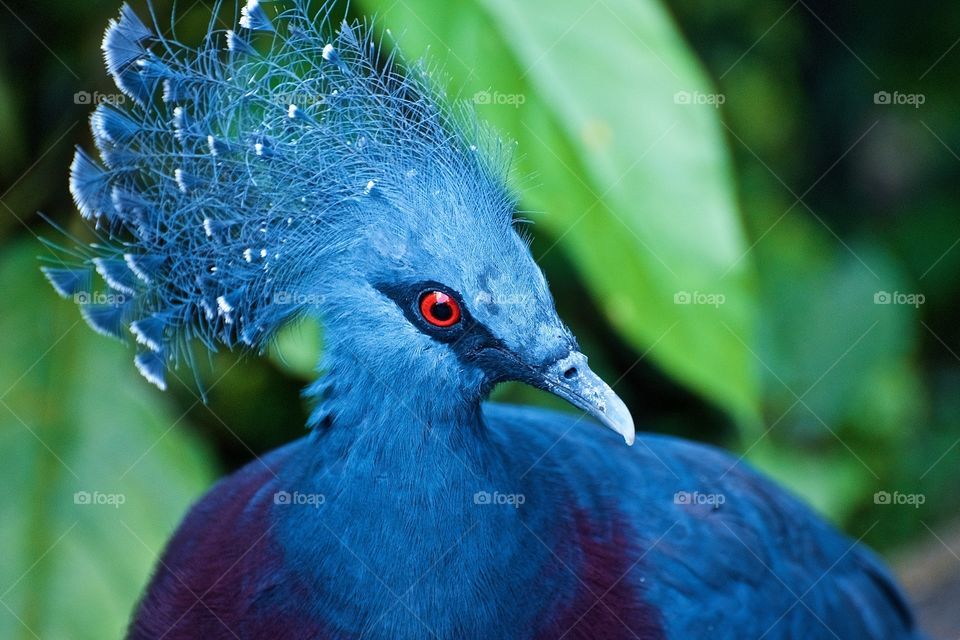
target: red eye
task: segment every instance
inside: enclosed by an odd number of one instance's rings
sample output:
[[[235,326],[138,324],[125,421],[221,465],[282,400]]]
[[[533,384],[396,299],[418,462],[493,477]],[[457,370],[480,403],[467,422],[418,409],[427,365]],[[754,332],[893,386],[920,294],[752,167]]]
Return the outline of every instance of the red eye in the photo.
[[[458,323],[461,317],[460,307],[456,300],[447,294],[439,291],[431,291],[422,295],[419,306],[421,314],[428,323],[437,327],[445,328],[450,327]]]

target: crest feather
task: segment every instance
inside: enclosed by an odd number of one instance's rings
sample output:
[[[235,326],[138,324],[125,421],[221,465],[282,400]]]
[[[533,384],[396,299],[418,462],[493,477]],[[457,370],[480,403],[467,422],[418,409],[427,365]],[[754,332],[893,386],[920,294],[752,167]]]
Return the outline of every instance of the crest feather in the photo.
[[[312,10],[310,1],[246,2],[232,30],[208,33],[201,47],[186,46],[154,33],[125,3],[102,41],[107,70],[132,103],[98,107],[90,122],[102,164],[80,149],[71,169],[71,190],[81,214],[108,232],[108,240],[89,247],[89,263],[126,301],[121,305],[84,308],[84,317],[100,332],[118,336],[126,326],[145,349],[137,357],[138,370],[162,387],[164,366],[187,352],[185,343],[196,336],[204,344],[262,348],[282,323],[303,311],[338,274],[335,268],[361,239],[364,228],[402,224],[405,216],[428,216],[420,205],[444,185],[464,202],[501,202],[503,206],[488,208],[489,224],[510,226],[512,202],[502,186],[506,165],[499,144],[468,116],[441,107],[420,67],[405,73],[393,54],[385,55],[369,24],[340,22],[335,28],[329,3]],[[46,274],[62,295],[80,288],[80,271],[54,270]]]

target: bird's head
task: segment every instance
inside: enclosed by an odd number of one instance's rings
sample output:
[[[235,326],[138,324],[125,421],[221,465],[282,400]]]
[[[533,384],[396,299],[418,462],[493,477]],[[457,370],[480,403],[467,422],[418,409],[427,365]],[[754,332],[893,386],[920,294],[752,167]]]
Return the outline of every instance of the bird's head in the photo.
[[[558,316],[547,283],[513,217],[514,202],[485,167],[468,157],[398,172],[379,181],[362,205],[366,209],[359,218],[377,221],[366,227],[346,259],[344,273],[352,273],[352,281],[342,280],[323,296],[322,313],[334,341],[357,357],[351,366],[365,367],[376,375],[410,383],[410,388],[429,389],[436,400],[432,406],[476,404],[500,381],[521,381],[559,396],[623,436],[629,445],[634,441],[634,423],[625,405],[607,384],[592,372],[571,331]]]
[[[514,201],[506,191],[507,147],[469,115],[441,105],[423,68],[406,70],[382,50],[368,28],[313,11],[308,0],[265,6],[251,0],[242,8],[238,26],[194,49],[166,41],[125,5],[107,30],[103,45],[107,68],[132,105],[99,105],[90,122],[103,166],[80,150],[71,168],[71,190],[82,214],[107,232],[110,242],[94,244],[81,265],[45,269],[56,290],[67,298],[87,289],[94,268],[118,295],[116,303],[83,305],[83,316],[99,333],[137,339],[136,366],[149,381],[164,389],[167,368],[190,356],[193,342],[262,349],[292,316],[317,313],[328,328],[325,366],[362,396],[377,392],[363,385],[380,381],[415,389],[427,410],[452,411],[477,405],[497,382],[518,379],[556,394],[587,411],[632,443],[633,423],[623,403],[588,367],[571,333],[558,318],[544,278],[513,224]]]

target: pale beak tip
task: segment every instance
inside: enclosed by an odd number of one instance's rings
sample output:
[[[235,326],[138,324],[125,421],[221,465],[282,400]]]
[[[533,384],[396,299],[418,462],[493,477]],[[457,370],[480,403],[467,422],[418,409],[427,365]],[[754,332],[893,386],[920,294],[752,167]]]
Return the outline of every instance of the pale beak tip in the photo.
[[[608,387],[605,388],[605,395],[604,410],[601,415],[602,422],[608,427],[622,436],[627,446],[633,446],[636,436],[634,421],[629,410],[620,398]]]
[[[627,419],[619,423],[614,429],[623,436],[626,446],[633,446],[636,438],[635,428],[631,417],[627,414]]]

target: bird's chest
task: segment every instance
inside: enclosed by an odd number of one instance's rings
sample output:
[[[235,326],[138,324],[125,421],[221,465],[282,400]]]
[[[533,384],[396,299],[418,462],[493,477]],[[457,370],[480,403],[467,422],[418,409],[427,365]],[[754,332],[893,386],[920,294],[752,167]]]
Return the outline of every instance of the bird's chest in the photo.
[[[645,551],[631,544],[635,534],[623,519],[602,517],[613,510],[579,506],[567,487],[540,478],[517,485],[522,474],[504,472],[493,464],[405,464],[403,473],[383,472],[391,466],[378,459],[369,473],[356,473],[357,466],[330,469],[315,484],[297,483],[324,497],[303,509],[276,507],[278,540],[287,577],[282,589],[298,615],[316,622],[327,638],[557,638],[653,638],[647,631],[656,627],[656,617],[645,605],[633,579]]]
[[[410,638],[419,637],[515,637],[517,628],[532,628],[559,591],[568,587],[574,576],[564,576],[552,555],[541,514],[524,514],[524,498],[467,485],[448,487],[441,494],[430,491],[409,492],[392,486],[388,491],[373,482],[358,492],[356,483],[349,492],[329,495],[315,512],[299,519],[296,527],[286,527],[281,543],[296,578],[297,591],[309,600],[302,611],[322,621],[333,637]]]

